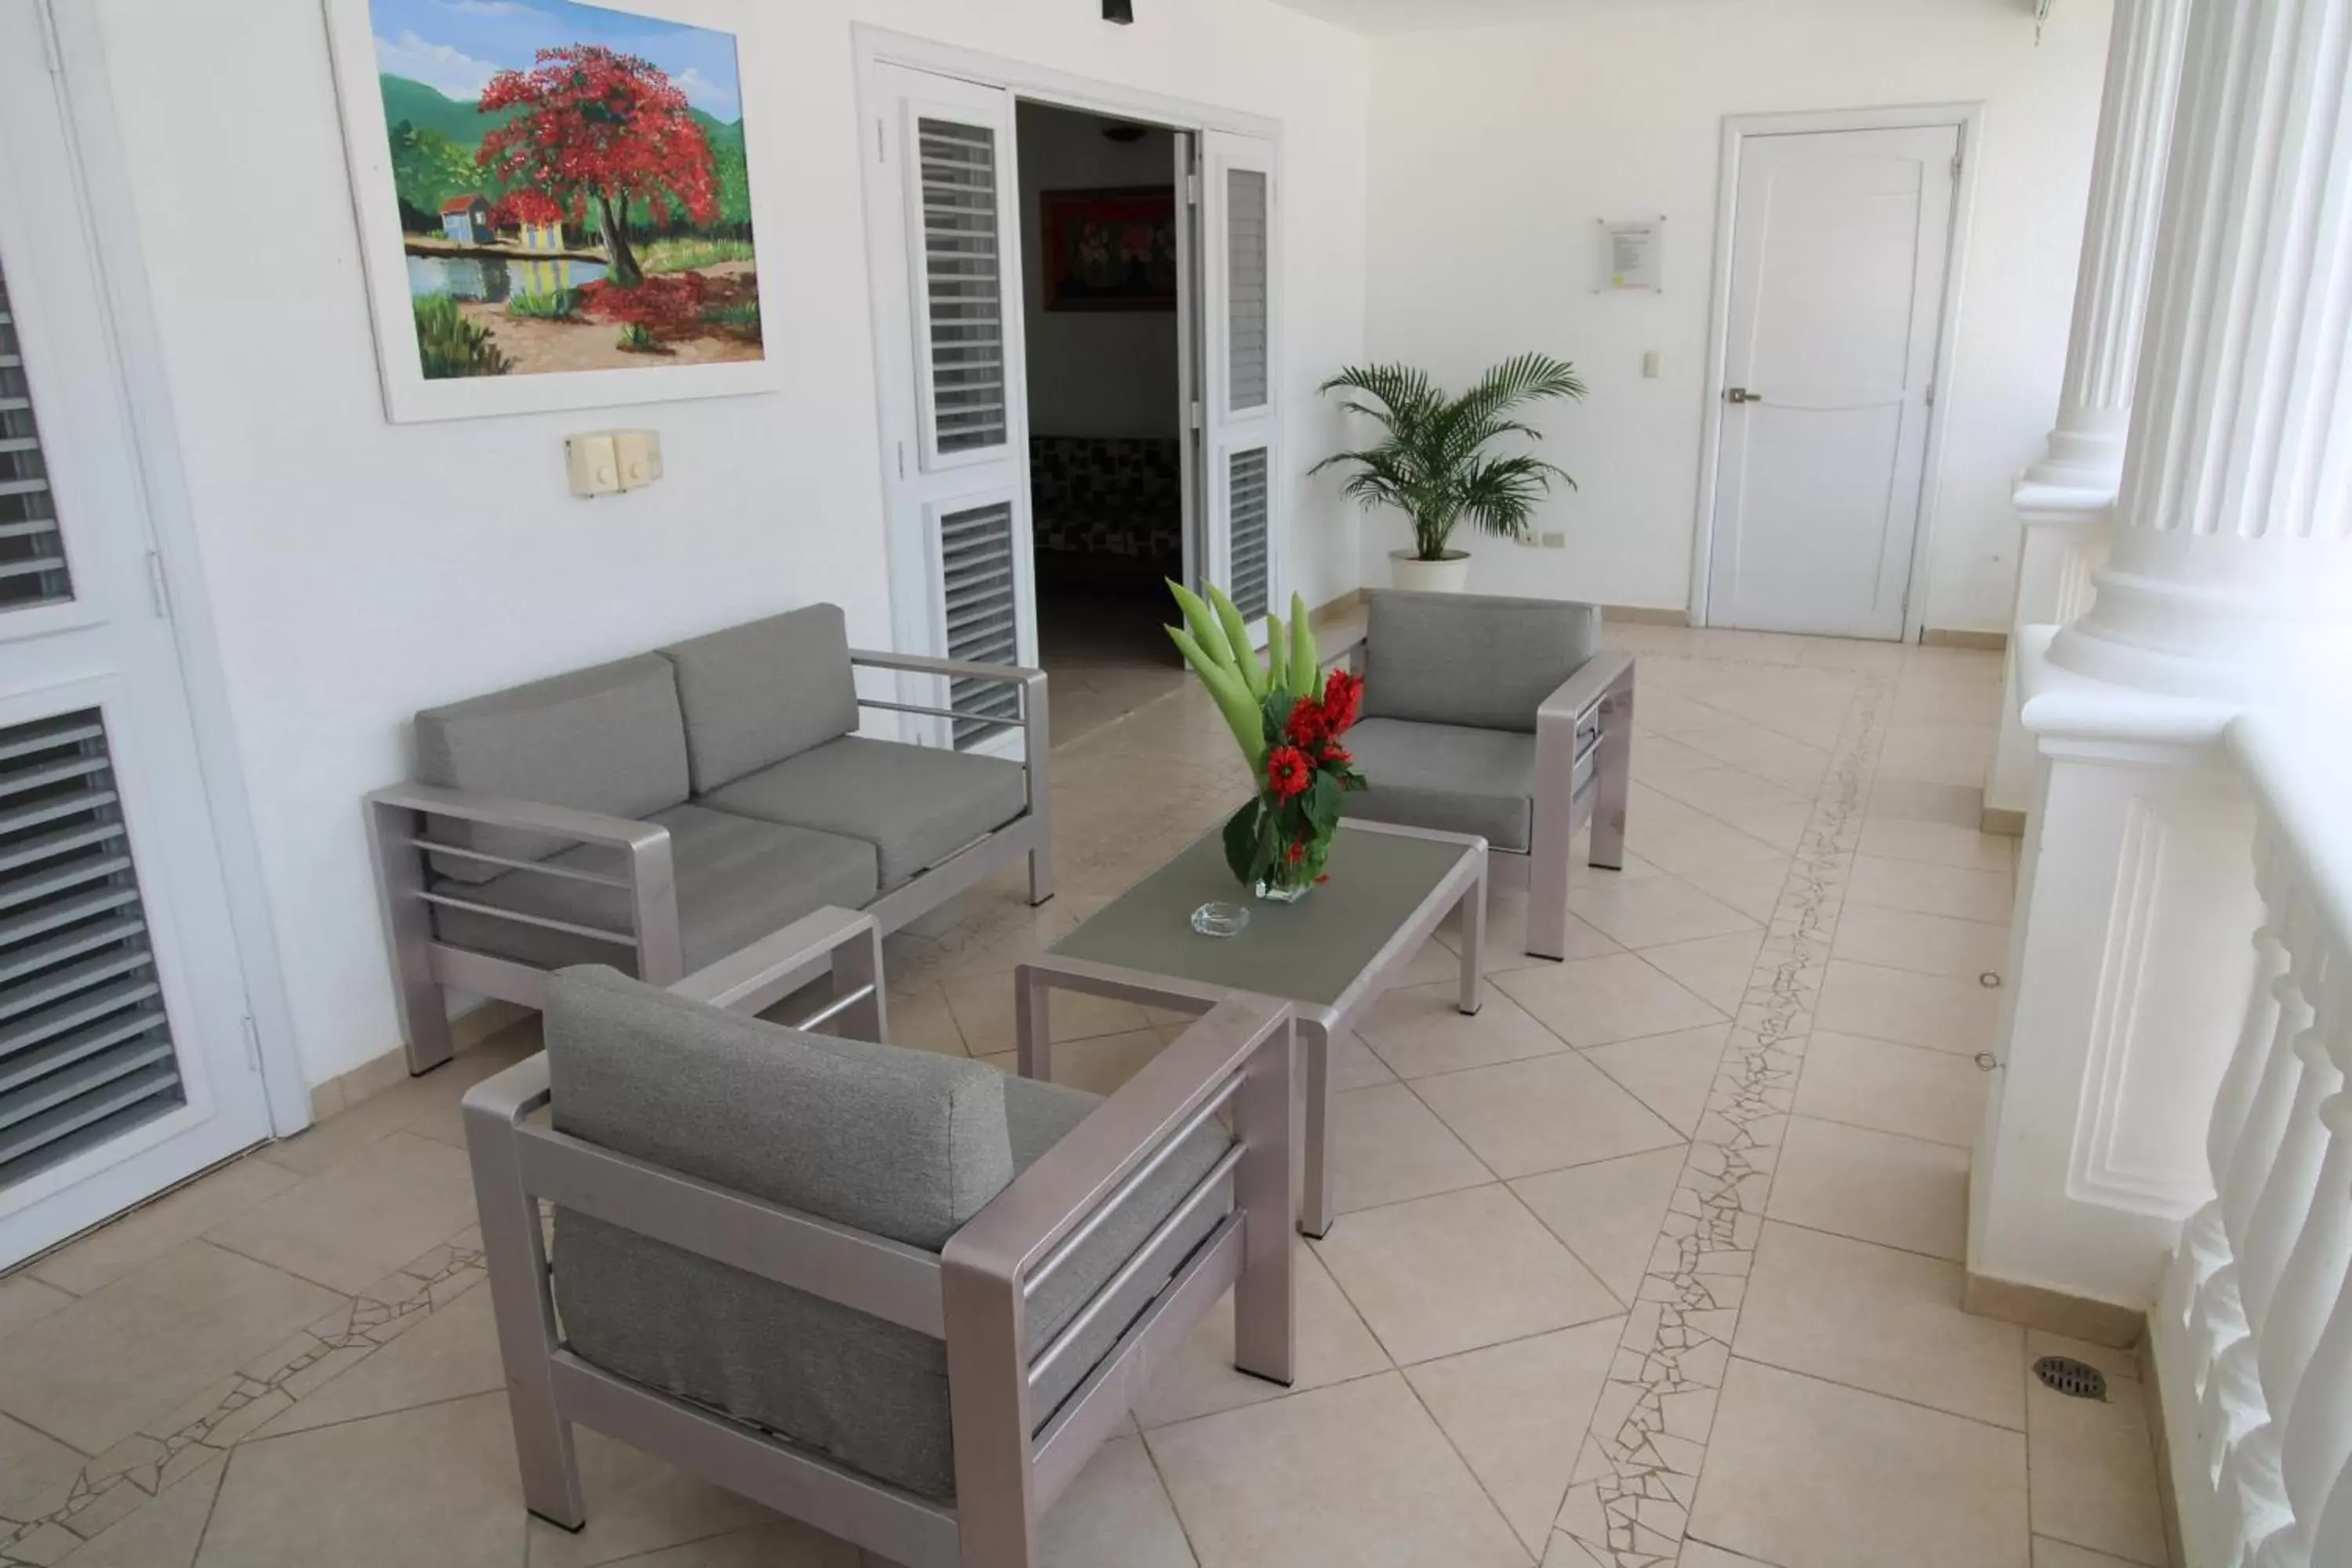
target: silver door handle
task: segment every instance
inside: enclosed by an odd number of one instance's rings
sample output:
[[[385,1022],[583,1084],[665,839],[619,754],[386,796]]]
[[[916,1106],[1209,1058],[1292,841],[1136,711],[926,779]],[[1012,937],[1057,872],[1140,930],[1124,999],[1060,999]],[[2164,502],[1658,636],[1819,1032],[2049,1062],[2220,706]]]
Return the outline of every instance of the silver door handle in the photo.
[[[1735,404],[1759,403],[1765,400],[1762,394],[1751,392],[1742,387],[1734,387],[1727,390],[1725,396],[1727,401]]]

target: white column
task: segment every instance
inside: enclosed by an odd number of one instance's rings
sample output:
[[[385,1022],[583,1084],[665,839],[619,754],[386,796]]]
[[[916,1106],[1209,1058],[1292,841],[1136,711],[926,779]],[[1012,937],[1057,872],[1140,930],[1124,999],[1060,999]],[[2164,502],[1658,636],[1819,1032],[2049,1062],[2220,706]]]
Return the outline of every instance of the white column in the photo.
[[[2352,664],[2352,0],[2203,0],[2191,16],[2158,253],[2110,562],[2096,580],[2097,601],[2080,623],[2059,633],[2049,656],[2060,667],[2108,683],[2236,701],[2286,681],[2336,679]]]
[[[2038,763],[2032,741],[2022,726],[2015,658],[2026,627],[2069,625],[2090,608],[2092,574],[2107,560],[2110,512],[2119,489],[2158,230],[2190,0],[2119,0],[2114,16],[2070,342],[2060,405],[2046,453],[2021,476],[2012,497],[2022,524],[2001,731],[1984,789],[1982,825],[1987,831],[2021,833]]]

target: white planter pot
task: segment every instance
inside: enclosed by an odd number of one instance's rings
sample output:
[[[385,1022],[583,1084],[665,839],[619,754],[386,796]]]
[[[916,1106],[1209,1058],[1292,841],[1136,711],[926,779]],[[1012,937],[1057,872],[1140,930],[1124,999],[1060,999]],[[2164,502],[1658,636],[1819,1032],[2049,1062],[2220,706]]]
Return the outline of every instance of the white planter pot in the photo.
[[[1437,561],[1416,560],[1412,550],[1391,551],[1391,585],[1399,589],[1427,592],[1461,593],[1466,589],[1471,560],[1469,552],[1450,551]]]

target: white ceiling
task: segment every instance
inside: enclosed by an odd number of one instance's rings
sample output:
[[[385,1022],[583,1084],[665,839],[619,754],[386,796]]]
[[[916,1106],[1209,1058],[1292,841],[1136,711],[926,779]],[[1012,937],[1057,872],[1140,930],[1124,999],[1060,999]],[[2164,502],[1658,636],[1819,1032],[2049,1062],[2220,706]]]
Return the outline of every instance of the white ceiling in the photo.
[[[1364,34],[1390,34],[1520,24],[1548,20],[1581,11],[1677,4],[1699,4],[1705,0],[1275,0],[1279,4]]]

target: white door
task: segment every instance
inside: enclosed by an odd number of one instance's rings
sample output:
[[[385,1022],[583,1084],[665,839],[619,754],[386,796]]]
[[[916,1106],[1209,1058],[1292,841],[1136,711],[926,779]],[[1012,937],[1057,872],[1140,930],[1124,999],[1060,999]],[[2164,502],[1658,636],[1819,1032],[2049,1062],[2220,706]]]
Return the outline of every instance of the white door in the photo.
[[[1275,289],[1276,215],[1273,142],[1213,130],[1202,134],[1202,212],[1204,388],[1203,435],[1207,578],[1228,591],[1244,617],[1261,629],[1265,614],[1283,605],[1283,467],[1278,448],[1279,381],[1275,350],[1280,301]]]
[[[1740,143],[1732,241],[1706,622],[1721,626],[1890,639],[1903,637],[1922,492],[1953,212],[1960,128],[1950,125],[1747,136]]]
[[[904,650],[994,663],[1036,663],[1013,96],[1004,89],[882,63],[873,67],[868,190],[869,254],[876,270],[887,500],[898,647]],[[908,700],[960,715],[917,724],[915,738],[964,749],[1006,749],[1019,732],[983,722],[1013,716],[1019,698],[1013,687],[909,677],[900,687]]]
[[[271,1132],[177,658],[143,509],[136,457],[61,95],[65,79],[51,72],[39,0],[0,0],[0,1269],[131,1205]]]

